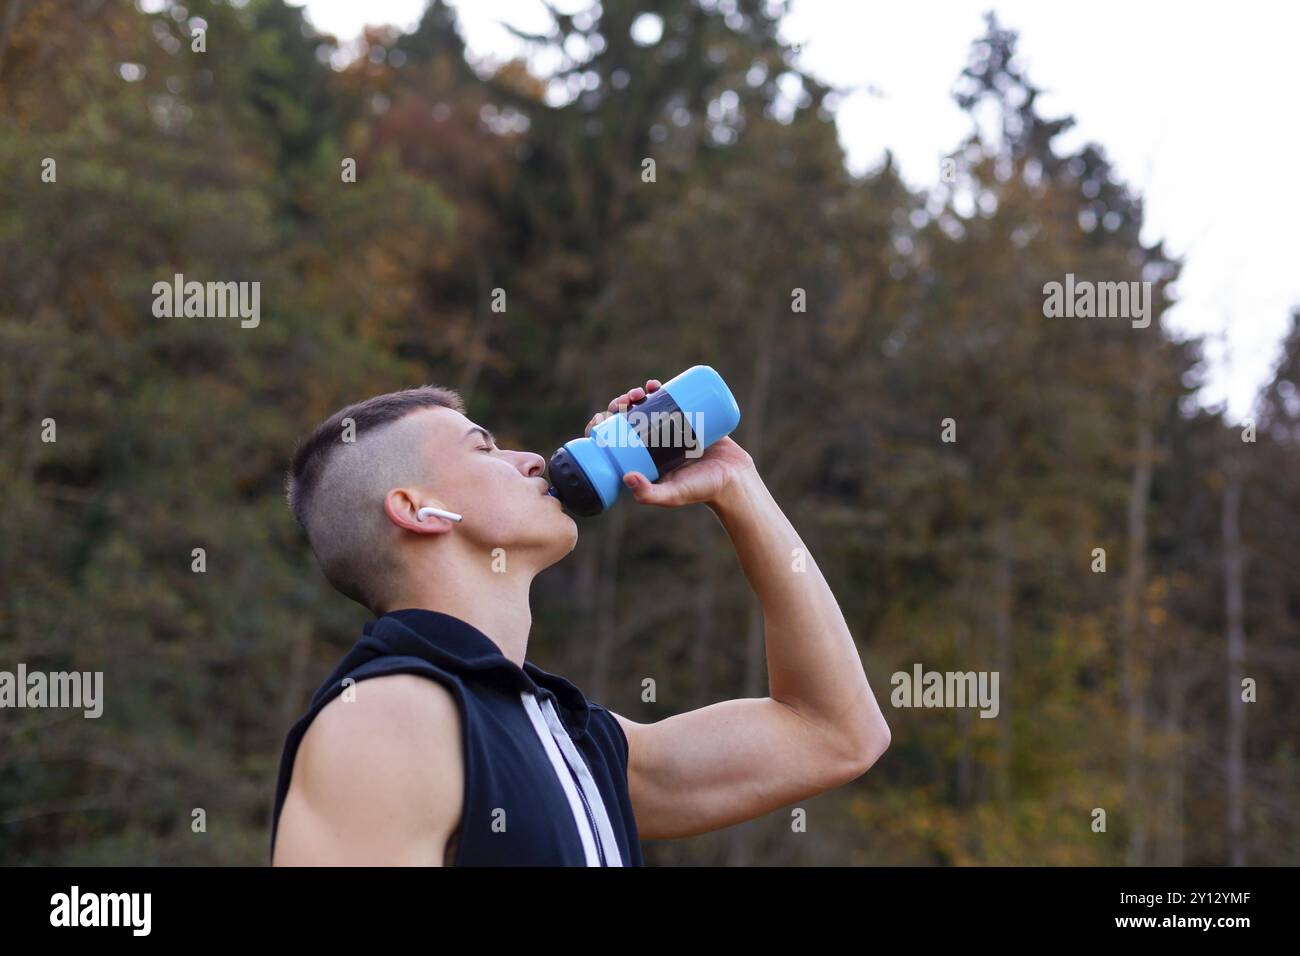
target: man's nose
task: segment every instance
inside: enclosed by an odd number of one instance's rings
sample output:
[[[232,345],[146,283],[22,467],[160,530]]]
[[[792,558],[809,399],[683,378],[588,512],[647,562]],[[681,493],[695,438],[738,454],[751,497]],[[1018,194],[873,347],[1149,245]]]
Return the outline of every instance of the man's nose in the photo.
[[[517,452],[518,459],[518,466],[523,474],[527,477],[543,476],[547,466],[547,461],[541,454],[526,452]]]

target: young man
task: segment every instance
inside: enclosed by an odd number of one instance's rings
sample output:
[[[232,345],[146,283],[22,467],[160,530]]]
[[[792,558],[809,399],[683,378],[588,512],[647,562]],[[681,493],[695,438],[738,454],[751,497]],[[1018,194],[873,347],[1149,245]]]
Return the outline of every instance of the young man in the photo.
[[[542,455],[498,448],[491,433],[467,419],[458,394],[428,386],[371,398],[333,414],[297,449],[287,481],[289,501],[330,583],[377,615],[288,734],[280,767],[271,838],[272,865],[642,865],[639,840],[684,837],[739,823],[857,779],[885,752],[891,737],[836,599],[799,537],[767,490],[747,452],[726,437],[654,484],[635,472],[625,478],[636,502],[664,507],[705,503],[726,530],[763,609],[770,696],[725,701],[648,724],[630,720],[586,699],[574,685],[527,662],[531,579],[575,548],[578,527],[549,492]],[[614,399],[585,431],[661,387],[655,379]],[[792,557],[801,551],[805,564],[793,571]]]

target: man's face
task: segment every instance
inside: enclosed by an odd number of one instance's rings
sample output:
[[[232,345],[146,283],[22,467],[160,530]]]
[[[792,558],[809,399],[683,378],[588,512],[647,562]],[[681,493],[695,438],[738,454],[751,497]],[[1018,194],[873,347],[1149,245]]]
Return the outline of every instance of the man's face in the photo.
[[[450,408],[431,408],[412,414],[420,418],[418,433],[422,436],[421,452],[428,459],[430,480],[418,486],[442,507],[464,516],[453,532],[489,552],[496,547],[504,548],[507,561],[518,555],[542,568],[554,563],[572,551],[577,542],[577,525],[554,496],[547,494],[546,459],[536,453],[498,448],[489,431]]]

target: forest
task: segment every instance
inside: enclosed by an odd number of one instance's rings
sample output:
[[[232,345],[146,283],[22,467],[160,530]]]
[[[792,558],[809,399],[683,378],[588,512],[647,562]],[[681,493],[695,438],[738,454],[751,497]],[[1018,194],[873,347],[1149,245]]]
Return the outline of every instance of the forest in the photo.
[[[841,93],[803,71],[779,31],[783,4],[753,0],[610,0],[518,39],[559,66],[542,77],[520,58],[486,67],[470,60],[451,8],[432,0],[414,32],[373,26],[356,57],[281,0],[0,0],[0,669],[103,672],[103,713],[0,709],[0,864],[264,865],[283,736],[370,615],[329,588],[284,500],[284,473],[297,440],[335,408],[374,394],[429,383],[455,388],[503,446],[550,454],[621,391],[705,363],[726,377],[743,411],[736,434],[834,588],[892,732],[890,751],[858,781],[805,802],[806,833],[792,829],[790,808],[694,839],[645,842],[649,865],[1298,865],[1300,857],[1300,760],[1295,741],[1300,632],[1300,302],[1273,374],[1245,422],[1199,402],[1205,348],[1167,329],[1182,263],[1160,243],[1142,242],[1143,203],[1098,145],[1060,146],[1074,119],[1044,114],[1011,25],[992,14],[952,73],[952,95],[971,122],[931,190],[908,186],[889,154],[865,175],[848,173],[833,117]],[[577,550],[535,582],[530,659],[628,718],[646,723],[723,699],[767,694],[762,613],[720,525],[702,506],[664,511],[627,502],[581,525]],[[998,712],[891,705],[891,674],[997,672]],[[158,314],[155,285],[175,278],[260,285],[259,321]],[[1150,284],[1147,323],[1044,311],[1045,285],[1070,281]],[[647,11],[664,23],[657,42],[634,39],[631,24]]]

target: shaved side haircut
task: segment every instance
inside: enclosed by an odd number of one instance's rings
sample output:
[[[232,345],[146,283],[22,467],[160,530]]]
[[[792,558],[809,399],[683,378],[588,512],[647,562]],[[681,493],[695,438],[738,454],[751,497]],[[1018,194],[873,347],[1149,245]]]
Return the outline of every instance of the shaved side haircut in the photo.
[[[340,409],[318,425],[294,452],[285,482],[288,505],[304,531],[326,578],[337,590],[377,614],[384,600],[387,581],[397,569],[394,551],[388,544],[392,528],[383,511],[383,499],[393,487],[428,482],[428,457],[420,455],[421,432],[410,415],[425,408],[443,407],[464,414],[464,402],[455,390],[427,385],[376,396]]]

